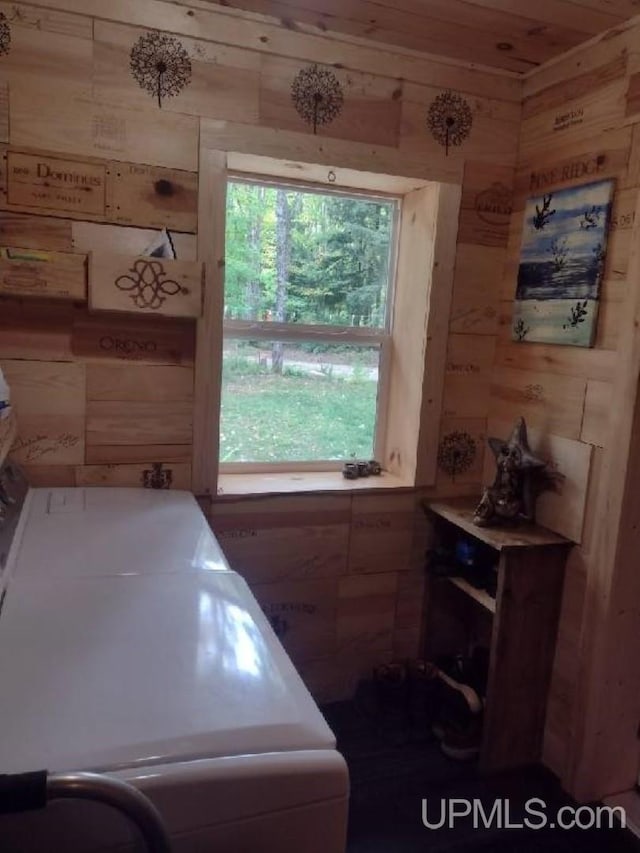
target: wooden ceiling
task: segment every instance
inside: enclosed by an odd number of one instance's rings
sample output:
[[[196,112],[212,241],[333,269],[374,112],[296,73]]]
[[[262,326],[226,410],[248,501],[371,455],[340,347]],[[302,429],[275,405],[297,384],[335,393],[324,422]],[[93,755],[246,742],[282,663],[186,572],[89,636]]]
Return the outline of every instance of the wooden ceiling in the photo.
[[[523,73],[640,13],[640,0],[210,0],[223,6],[261,13],[278,18],[290,27],[296,22],[315,27],[323,31],[332,31],[496,68]]]

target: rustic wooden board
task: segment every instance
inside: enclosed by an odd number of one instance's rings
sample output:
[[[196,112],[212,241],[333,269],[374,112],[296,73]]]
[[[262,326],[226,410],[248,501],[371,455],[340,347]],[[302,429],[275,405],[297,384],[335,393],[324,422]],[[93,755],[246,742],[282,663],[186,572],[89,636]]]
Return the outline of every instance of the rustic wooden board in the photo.
[[[6,211],[0,211],[0,245],[5,246],[19,246],[23,248],[33,248],[41,250],[67,252],[72,251],[72,228],[69,220],[37,215],[33,216]]]
[[[505,102],[464,96],[472,115],[472,123],[468,137],[457,146],[449,146],[449,151],[432,136],[427,124],[427,117],[430,106],[443,91],[432,87],[418,86],[414,84],[405,84],[403,88],[401,130],[399,149],[406,156],[416,155],[421,151],[423,157],[458,165],[462,171],[465,160],[484,161],[503,166],[511,166],[515,164],[518,143],[519,119],[519,109]]]
[[[489,335],[451,334],[449,338],[445,377],[442,412],[444,417],[460,417],[481,418],[487,416],[490,387],[490,379],[495,353],[495,338]]]
[[[325,68],[334,75],[342,89],[344,101],[340,112],[333,121],[317,127],[317,135],[392,146],[397,146],[399,137],[402,88],[402,83],[397,80],[333,68]],[[263,56],[261,62],[259,124],[288,130],[312,132],[312,128],[297,113],[292,98],[292,85],[297,74],[308,65],[303,62],[271,56]]]
[[[99,157],[190,171],[196,171],[198,162],[198,119],[192,116],[182,115],[153,107],[148,110],[128,109],[115,105],[98,104],[92,100],[90,85],[82,82],[64,83],[38,78],[36,83],[27,82],[12,90],[10,141],[13,147],[43,149],[83,157]]]
[[[567,102],[588,96],[595,90],[601,87],[624,79],[627,72],[627,56],[622,53],[615,55],[605,63],[596,67],[590,67],[584,72],[568,79],[563,79],[548,87],[525,98],[523,102],[523,118],[526,119],[543,112],[556,109],[561,110]]]
[[[0,307],[0,358],[48,361],[72,361],[71,338],[74,308],[71,303],[60,301],[23,300],[3,298]]]
[[[500,333],[496,348],[495,365],[501,367],[507,367],[529,371],[555,373],[569,376],[605,380],[611,377],[615,369],[616,355],[614,351],[596,348],[580,348],[511,341],[512,316],[511,318],[512,302],[501,303],[500,316]]]
[[[527,423],[529,442],[532,449],[544,459],[549,461],[551,468],[564,476],[564,481],[558,485],[558,491],[544,492],[538,499],[536,506],[536,517],[537,523],[577,543],[581,543],[591,462],[592,447],[584,442],[571,440],[534,428]],[[513,423],[496,419],[489,419],[488,434],[500,438],[508,438],[513,427]],[[488,452],[486,458],[485,483],[492,483],[495,475],[495,459],[492,453]]]
[[[513,168],[480,162],[468,161],[464,165],[463,184],[458,239],[460,243],[501,247],[507,245],[510,218],[512,210],[512,188],[514,177]]]
[[[106,168],[104,164],[9,150],[7,154],[7,203],[11,205],[57,211],[70,211],[79,214],[104,216],[106,200]]]
[[[93,47],[91,37],[89,36],[39,30],[35,27],[12,26],[10,51],[3,57],[2,70],[9,80],[12,96],[25,84],[36,85],[40,79],[50,83],[55,81],[61,84],[90,79],[91,75]]]
[[[546,149],[542,148],[520,157],[516,173],[515,189],[516,203],[517,207],[523,207],[528,196],[544,191],[555,190],[596,180],[612,177],[622,179],[628,167],[631,136],[631,127],[609,130],[591,139],[581,139],[566,146],[556,146]]]
[[[149,444],[147,445],[91,445],[86,448],[85,460],[88,465],[107,465],[141,463],[145,463],[147,467],[159,460],[163,460],[165,465],[170,465],[174,463],[191,463],[192,449],[190,445],[161,445]]]
[[[0,293],[28,298],[32,297],[81,301],[85,301],[87,296],[86,273],[86,256],[54,252],[38,253],[34,250],[6,249],[7,258],[0,256]]]
[[[415,499],[413,493],[399,495],[353,495],[352,516],[349,546],[348,571],[352,573],[369,573],[408,570],[413,537]]]
[[[89,256],[89,305],[91,310],[103,310],[136,313],[157,314],[170,317],[200,317],[202,310],[202,289],[203,265],[196,262],[154,258],[143,256],[133,257],[91,252]]]
[[[186,444],[192,444],[192,405],[188,402],[174,400],[169,407],[165,402],[151,401],[123,401],[102,400],[87,402],[87,445]]]
[[[306,132],[289,131],[273,128],[208,119],[201,119],[200,136],[202,148],[249,154],[258,152],[263,156],[324,165],[384,174],[399,175],[457,184],[461,182],[461,161],[443,155],[431,157],[424,150],[400,151],[397,147],[379,145],[316,135]]]
[[[3,360],[1,366],[11,389],[12,401],[18,421],[18,434],[12,449],[12,457],[19,463],[27,465],[74,465],[84,461],[85,404],[85,367],[75,363]]]
[[[71,229],[73,251],[86,253],[93,251],[104,253],[113,253],[132,256],[144,254],[151,241],[157,236],[157,230],[89,222],[75,221],[69,224]],[[171,237],[177,259],[191,261],[196,261],[196,239],[195,235],[184,233],[172,232]],[[15,241],[13,245],[24,245]],[[0,217],[0,230],[2,221]]]
[[[339,578],[337,620],[337,639],[338,651],[351,653],[363,650],[383,650],[392,649],[395,618],[398,573],[394,571],[383,573]]]
[[[524,156],[534,155],[537,150],[552,149],[556,145],[578,144],[586,138],[594,137],[613,127],[620,126],[625,114],[626,80],[618,80],[572,99],[568,99],[544,111],[523,119],[521,133],[521,149]]]
[[[85,14],[75,14],[54,9],[46,9],[22,3],[18,4],[4,0],[0,4],[0,9],[7,17],[13,29],[20,29],[25,28],[47,33],[56,33],[75,36],[79,38],[92,39],[92,20]]]
[[[75,468],[76,486],[108,486],[139,487],[143,485],[145,473],[154,471],[150,464],[118,464],[114,465],[82,465]],[[176,463],[167,461],[162,463],[162,471],[170,472],[171,478],[170,489],[191,490],[191,469],[189,463]]]
[[[582,421],[582,415],[586,389],[586,379],[549,373],[542,373],[506,368],[498,368],[493,374],[491,386],[491,400],[490,409],[492,418],[513,423],[519,415],[524,417],[528,425],[565,438],[579,439]]]
[[[76,487],[75,467],[71,465],[22,465],[24,472],[31,487]]]
[[[193,324],[189,321],[150,316],[146,317],[117,314],[90,315],[86,310],[77,310],[74,319],[71,345],[73,356],[87,362],[111,360],[157,364],[193,364],[195,337]]]
[[[346,572],[351,502],[349,495],[288,495],[279,497],[264,497],[240,500],[226,499],[213,501],[210,518],[211,524],[231,565],[251,582],[260,583],[288,578],[332,577]]]
[[[459,486],[465,484],[475,485],[481,483],[486,439],[486,418],[442,418],[440,429],[440,437],[438,457],[437,486],[439,492],[445,494],[448,486]],[[452,446],[457,447],[461,438],[469,449],[469,453],[465,455],[465,461],[464,470],[454,473],[446,469],[448,454],[444,455],[447,447]]]
[[[197,232],[197,173],[179,170],[125,163],[111,162],[107,168],[108,187],[107,218],[115,223],[158,228],[165,227],[173,231]]]
[[[223,43],[222,38],[208,41],[181,37],[180,41],[191,61],[190,82],[174,97],[164,98],[161,109],[197,117],[204,116],[250,122],[258,122],[259,55],[254,51],[240,50]],[[97,99],[102,102],[149,110],[158,107],[154,97],[142,89],[132,77],[129,65],[131,47],[148,30],[100,21],[95,21],[93,84]]]
[[[457,254],[453,298],[451,310],[450,332],[454,333],[495,334],[497,327],[497,313],[499,290],[505,256],[505,249],[459,244]]]
[[[295,663],[333,653],[335,649],[336,635],[337,579],[318,579],[316,580],[294,580],[263,584],[252,584],[252,590],[264,612],[285,648]]]
[[[93,401],[123,401],[132,402],[139,401],[162,402],[191,401],[193,397],[193,367],[128,364],[93,364],[87,365],[87,399]]]
[[[584,413],[581,432],[581,441],[601,447],[606,447],[609,437],[609,429],[612,395],[612,383],[590,379],[587,384]]]

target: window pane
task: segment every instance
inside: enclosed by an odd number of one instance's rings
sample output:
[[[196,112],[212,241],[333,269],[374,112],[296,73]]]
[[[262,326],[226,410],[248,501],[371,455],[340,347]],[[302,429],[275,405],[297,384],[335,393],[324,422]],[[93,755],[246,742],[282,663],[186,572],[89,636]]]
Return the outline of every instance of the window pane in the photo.
[[[378,379],[379,347],[364,347],[311,343],[292,344],[288,343],[226,339],[224,343],[220,451],[220,462],[270,462],[332,460],[373,457]]]
[[[225,318],[232,319],[375,327],[384,327],[393,234],[395,201],[327,194],[232,181],[228,183],[226,234]]]

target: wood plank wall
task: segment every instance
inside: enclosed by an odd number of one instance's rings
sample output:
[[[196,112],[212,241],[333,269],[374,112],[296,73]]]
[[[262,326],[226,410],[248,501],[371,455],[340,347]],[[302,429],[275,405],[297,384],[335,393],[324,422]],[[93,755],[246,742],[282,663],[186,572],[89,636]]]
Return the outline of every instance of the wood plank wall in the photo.
[[[436,493],[480,491],[493,361],[501,316],[499,284],[506,257],[523,83],[511,75],[482,71],[352,39],[294,31],[272,20],[230,10],[180,6],[159,0],[42,0],[37,6],[0,2],[12,30],[11,52],[0,58],[0,141],[6,145],[0,165],[0,239],[3,246],[47,250],[84,257],[90,251],[139,254],[161,224],[173,228],[179,258],[193,260],[196,253],[198,153],[204,138],[234,140],[227,150],[272,156],[458,184],[463,187],[440,438],[466,432],[476,448],[470,466],[454,478],[439,468]],[[193,408],[194,321],[91,312],[82,301],[17,298],[0,295],[0,361],[12,385],[20,426],[14,453],[36,485],[138,485],[153,462],[172,471],[174,488],[190,488]],[[210,516],[233,565],[244,572],[319,699],[349,694],[357,678],[382,659],[418,654],[422,609],[422,558],[425,544],[417,503],[423,492],[392,495],[266,497],[254,500],[226,499],[214,502]],[[193,61],[192,84],[161,106],[129,76],[129,49],[147,27],[178,34]],[[327,63],[341,80],[347,100],[341,117],[314,136],[292,107],[289,90],[296,71],[314,62]],[[81,168],[104,180],[103,192],[84,197],[7,182],[7,170],[30,161],[22,155],[32,153],[67,160],[66,170]],[[446,151],[427,130],[427,111],[434,98],[451,88],[467,101],[474,119],[468,139]],[[599,390],[594,384],[591,431],[597,430]]]
[[[631,236],[640,177],[640,103],[637,99],[640,64],[637,48],[640,26],[627,26],[531,74],[525,83],[522,126],[516,169],[514,200],[499,313],[499,328],[489,394],[489,431],[505,430],[515,416],[523,413],[536,434],[545,434],[547,442],[563,440],[557,455],[560,468],[571,469],[573,485],[582,481],[580,512],[565,494],[559,512],[572,514],[573,539],[582,543],[569,558],[548,713],[543,759],[563,779],[570,773],[577,681],[581,663],[581,640],[585,595],[590,572],[597,572],[592,553],[597,520],[594,516],[602,464],[610,439],[607,429],[612,382],[616,370],[622,305],[626,290]],[[595,348],[589,349],[511,342],[512,308],[525,201],[529,195],[610,177],[616,180],[613,215]]]

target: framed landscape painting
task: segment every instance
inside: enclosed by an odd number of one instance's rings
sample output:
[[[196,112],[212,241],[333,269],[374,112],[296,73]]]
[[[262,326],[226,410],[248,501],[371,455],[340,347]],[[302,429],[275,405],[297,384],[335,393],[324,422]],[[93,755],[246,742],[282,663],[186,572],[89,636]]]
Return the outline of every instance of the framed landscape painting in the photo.
[[[612,179],[552,192],[527,200],[513,317],[512,338],[517,341],[538,342],[588,347],[594,344],[601,282],[603,274],[614,184]]]

